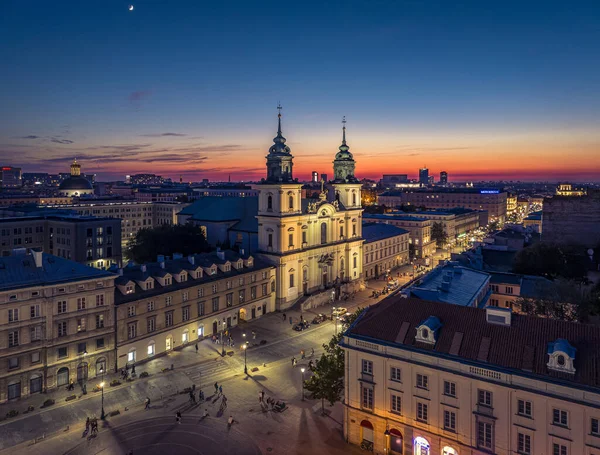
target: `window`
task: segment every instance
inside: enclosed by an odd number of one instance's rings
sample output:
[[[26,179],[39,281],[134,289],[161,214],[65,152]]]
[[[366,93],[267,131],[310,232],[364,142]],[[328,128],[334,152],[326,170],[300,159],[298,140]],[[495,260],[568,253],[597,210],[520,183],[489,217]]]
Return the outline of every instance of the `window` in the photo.
[[[226,295],[226,305],[227,307],[231,307],[233,304],[233,293],[229,293],[227,294]]]
[[[150,344],[149,344],[147,348],[147,355],[149,356],[153,356],[155,352],[155,347],[154,343]]]
[[[213,284],[212,287],[212,293],[215,294],[218,292],[218,288],[217,284]]]
[[[302,231],[302,243],[305,244],[307,243],[307,233],[306,231]]]
[[[398,395],[392,394],[391,397],[391,411],[398,414],[401,414],[401,397]]]
[[[19,310],[17,309],[9,309],[8,312],[8,322],[17,322],[19,319]]]
[[[41,359],[40,352],[38,351],[39,352],[35,352],[31,353],[31,362],[32,364],[39,363]]]
[[[187,306],[183,308],[182,309],[182,321],[188,321],[190,318],[190,308],[191,307]]]
[[[105,345],[104,340],[104,338],[98,338],[100,339],[96,339],[96,350],[103,349]]]
[[[172,298],[171,296],[167,296],[166,298],[165,296],[165,306],[170,306],[172,303]]]
[[[10,369],[14,369],[19,367],[19,358],[17,357],[13,357],[15,358],[9,358],[8,361],[8,368]]]
[[[565,445],[554,443],[553,446],[553,455],[568,455],[567,448]]]
[[[96,307],[103,306],[104,306],[104,296],[103,294],[99,294],[97,295],[96,296]]]
[[[86,343],[84,342],[80,343],[78,343],[78,354],[83,354],[87,352],[86,347]]]
[[[251,292],[251,300],[252,300],[256,299],[257,295],[257,288],[258,287],[254,286],[250,288]]]
[[[444,381],[444,395],[446,395],[452,397],[456,397],[456,383],[448,381]]]
[[[198,298],[202,298],[204,295],[204,290],[203,288],[199,288],[197,291],[197,294]]]
[[[327,243],[327,225],[324,221],[321,225],[321,244],[323,244]]]
[[[132,339],[136,337],[137,335],[137,323],[135,322],[133,322],[128,324],[128,339]]]
[[[373,389],[371,388],[363,387],[362,392],[362,407],[366,409],[373,409]]]
[[[168,327],[172,326],[173,324],[173,311],[170,311],[165,313],[165,326]]]
[[[58,301],[57,304],[58,314],[66,313],[67,311],[67,302],[65,301]]]
[[[30,308],[30,317],[33,318],[31,319],[40,317],[40,305],[38,304],[34,305],[31,305]]]
[[[128,318],[136,315],[136,307],[132,305],[133,306],[128,306],[127,311]]]
[[[488,391],[484,390],[478,390],[478,404],[483,406],[492,407],[492,393]]]
[[[149,301],[147,305],[147,311],[150,312],[154,311],[155,309],[155,305],[153,301]]]
[[[39,341],[42,339],[42,326],[37,326],[31,327],[30,332],[30,342]]]
[[[294,246],[293,237],[293,233],[291,233],[289,234],[288,243],[288,247],[290,247],[290,248]]]
[[[269,233],[268,236],[268,247],[273,247],[273,234]]]
[[[239,303],[243,303],[245,300],[245,289],[243,289],[239,291]]]
[[[518,414],[522,416],[531,417],[532,415],[532,402],[530,401],[518,399]]]
[[[270,194],[267,198],[267,210],[270,211],[272,210],[272,207],[273,199],[271,195]]]
[[[416,383],[417,388],[428,389],[428,377],[427,375],[417,374]]]
[[[130,362],[135,362],[136,358],[136,352],[137,351],[133,350],[128,353],[127,361]]]
[[[86,318],[77,318],[77,332],[82,332],[86,330]]]
[[[396,367],[391,367],[391,372],[390,376],[392,381],[395,381],[400,382],[401,380],[401,369]]]
[[[493,438],[492,433],[492,424],[479,421],[477,429],[477,443],[479,448],[492,449],[492,442]]]
[[[290,195],[288,199],[288,201],[289,209],[293,209],[294,207],[294,200],[293,196]]]
[[[198,305],[198,315],[200,316],[204,316],[205,312],[205,303],[203,302],[199,302]]]
[[[522,433],[518,433],[518,444],[517,451],[519,454],[526,455],[530,455],[531,453],[531,436]]]
[[[155,331],[156,329],[156,317],[154,316],[147,319],[147,332],[150,333]]]
[[[592,418],[591,421],[591,429],[590,431],[592,435],[596,435],[596,436],[600,435],[600,428],[599,423],[600,425],[600,420],[596,418]]]
[[[364,360],[363,358],[362,363],[362,373],[370,375],[373,375],[373,362],[368,360]]]
[[[226,289],[228,290],[232,288],[232,283],[229,279],[227,282],[226,280]]]
[[[456,413],[452,411],[445,410],[444,413],[444,429],[448,431],[456,432]]]
[[[212,310],[213,312],[217,312],[219,309],[219,297],[216,297],[212,299]]]
[[[513,294],[513,288],[508,286],[506,288],[506,294]]]
[[[428,405],[424,403],[418,402],[417,405],[417,420],[421,422],[427,423],[428,421]]]
[[[189,298],[189,294],[187,291],[182,293],[182,302],[184,302],[188,300]]]
[[[568,426],[568,415],[567,411],[557,409],[553,409],[553,424],[555,425],[564,426]]]
[[[294,281],[294,273],[290,273],[289,278],[289,287],[292,288],[293,288],[295,284]]]
[[[77,299],[77,310],[82,310],[86,308],[86,298],[84,297],[82,297]]]
[[[67,334],[67,322],[65,321],[63,321],[58,323],[58,335],[59,337],[66,336]]]
[[[67,347],[60,347],[62,348],[58,348],[57,353],[58,358],[63,358],[67,357],[68,351],[67,352]]]

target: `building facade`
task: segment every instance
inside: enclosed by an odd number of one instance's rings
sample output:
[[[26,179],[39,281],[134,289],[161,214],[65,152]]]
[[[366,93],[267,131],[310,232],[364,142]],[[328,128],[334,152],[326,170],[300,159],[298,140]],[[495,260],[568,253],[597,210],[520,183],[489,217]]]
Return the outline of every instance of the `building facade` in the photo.
[[[120,269],[116,284],[115,309],[117,350],[116,367],[123,368],[128,363],[143,362],[213,335],[221,337],[228,328],[236,326],[242,321],[250,321],[274,310],[275,284],[275,268],[248,255],[219,250],[215,253],[208,253],[187,256],[175,255],[173,260],[158,256],[159,262]]]
[[[542,223],[543,227],[542,240],[548,242],[572,244],[594,249],[600,242],[600,200],[600,191],[591,191],[585,196],[574,197],[570,196],[555,196],[545,201],[542,212]]]
[[[99,376],[102,370],[109,371],[114,364],[114,331],[113,304],[115,275],[49,254],[22,250],[9,257],[0,257],[0,403],[58,387],[66,386],[72,381],[84,386],[88,378]]]
[[[410,205],[432,209],[468,208],[474,210],[486,210],[491,220],[498,220],[501,224],[505,222],[507,206],[507,194],[504,190],[483,188],[438,188],[430,190],[425,189],[419,190],[393,191],[382,193],[378,198],[378,203],[387,207],[394,207],[402,205]]]
[[[9,166],[2,166],[0,169],[0,188],[22,188],[23,184],[21,169],[22,168],[18,168]]]
[[[432,256],[436,250],[436,242],[431,239],[431,231],[432,221],[428,219],[415,217],[411,215],[383,214],[364,214],[365,221],[389,224],[409,231],[409,240],[414,249],[414,256],[417,258],[426,258]]]
[[[281,114],[279,114],[279,125],[277,134],[267,156],[267,177],[255,187],[258,191],[258,249],[260,256],[277,268],[277,309],[287,308],[304,295],[312,293],[350,281],[362,280],[362,223],[361,184],[354,175],[355,162],[346,142],[346,130],[344,121],[342,144],[334,159],[334,179],[323,187],[318,200],[302,199],[302,184],[292,177],[293,157],[281,130]]]
[[[483,309],[391,297],[377,305],[369,307],[359,320],[346,332],[342,342],[346,357],[344,434],[348,442],[380,454],[429,455],[513,455],[597,455],[600,444],[600,384],[595,370],[600,354],[594,347],[600,339],[600,327],[513,314],[509,310]]]
[[[363,268],[365,279],[375,279],[389,272],[398,267],[409,263],[409,244],[410,236],[408,231],[395,226],[382,223],[363,223],[362,235],[364,239],[363,250],[364,254],[363,263]]]

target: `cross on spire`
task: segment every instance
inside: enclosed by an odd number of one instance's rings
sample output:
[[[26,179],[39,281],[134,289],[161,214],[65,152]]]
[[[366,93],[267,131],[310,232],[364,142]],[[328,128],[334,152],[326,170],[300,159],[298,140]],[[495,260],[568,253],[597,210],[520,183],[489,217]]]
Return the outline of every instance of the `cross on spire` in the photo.
[[[282,114],[281,113],[282,107],[279,101],[277,106],[278,112],[278,135],[281,135],[281,118]]]
[[[346,126],[345,126],[347,122],[346,123],[346,118],[347,117],[343,116],[342,125],[343,123],[343,136],[342,145],[346,145]]]

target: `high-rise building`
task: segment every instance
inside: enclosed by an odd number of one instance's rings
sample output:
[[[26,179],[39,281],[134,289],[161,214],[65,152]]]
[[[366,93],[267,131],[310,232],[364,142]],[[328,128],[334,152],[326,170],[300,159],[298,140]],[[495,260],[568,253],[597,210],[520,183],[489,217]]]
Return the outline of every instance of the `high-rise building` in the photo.
[[[22,187],[22,179],[21,168],[18,168],[9,166],[5,166],[0,168],[0,187],[5,188],[18,188]]]
[[[440,173],[440,177],[439,181],[440,185],[447,185],[448,181],[448,173],[445,171],[441,171]]]
[[[312,171],[312,176],[311,180],[313,183],[317,183],[319,180],[319,175],[317,171]]]
[[[429,172],[428,168],[424,167],[420,169],[419,170],[419,183],[425,186],[429,185]]]

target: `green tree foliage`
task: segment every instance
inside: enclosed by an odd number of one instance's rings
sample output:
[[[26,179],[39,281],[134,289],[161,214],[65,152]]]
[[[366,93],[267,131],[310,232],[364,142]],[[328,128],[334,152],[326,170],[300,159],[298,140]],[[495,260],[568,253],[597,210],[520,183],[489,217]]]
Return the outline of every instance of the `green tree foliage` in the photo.
[[[513,273],[543,276],[552,280],[561,277],[569,280],[573,280],[585,284],[587,277],[587,258],[582,254],[568,247],[543,242],[539,242],[521,250],[515,257],[513,265]]]
[[[202,230],[197,226],[189,225],[162,225],[158,227],[149,229],[142,229],[137,233],[135,238],[131,240],[127,248],[126,253],[127,258],[138,263],[142,263],[156,261],[158,255],[172,256],[174,253],[193,254],[210,251],[210,247],[207,243]]]
[[[434,222],[431,227],[431,239],[435,240],[437,248],[442,248],[446,245],[448,240],[448,236],[444,229],[443,223],[439,222]]]
[[[344,389],[344,376],[345,356],[344,351],[339,345],[343,336],[343,331],[332,337],[329,343],[323,344],[325,352],[316,363],[313,369],[313,374],[311,378],[305,381],[304,386],[306,390],[310,392],[312,397],[316,399],[320,399],[322,404],[322,412],[325,413],[325,401],[329,402],[330,406],[341,399]],[[347,321],[343,324],[348,327],[357,319],[364,310],[360,308],[347,317]]]
[[[385,213],[386,209],[385,205],[378,205],[372,204],[374,205],[368,205],[363,207],[363,211],[368,214],[381,214]]]

